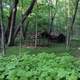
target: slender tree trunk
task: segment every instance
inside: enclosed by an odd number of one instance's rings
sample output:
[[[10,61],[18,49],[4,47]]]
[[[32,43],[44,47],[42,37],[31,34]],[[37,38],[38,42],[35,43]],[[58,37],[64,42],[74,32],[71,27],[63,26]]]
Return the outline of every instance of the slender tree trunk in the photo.
[[[38,28],[37,17],[37,12],[38,6],[36,1],[36,10],[35,15],[36,13],[35,20],[35,48],[37,48],[37,42],[38,34],[37,31],[38,33]]]
[[[51,33],[52,29],[51,21],[52,19],[52,6],[51,8],[52,4],[52,0],[49,0],[49,33]]]
[[[51,0],[49,2],[50,7],[49,5],[49,33],[53,31],[54,31],[53,28],[53,24],[57,11],[57,6],[58,0],[56,0],[55,9],[54,15],[51,7],[53,4],[52,5],[53,1]]]
[[[66,46],[67,49],[69,49],[71,45],[71,36],[73,31],[73,27],[75,20],[78,8],[79,0],[76,0],[75,10],[74,13],[71,24],[70,23],[69,21],[69,23],[67,33]],[[69,13],[69,7],[68,10],[68,17],[69,15],[70,11]],[[70,19],[68,20],[70,21]]]
[[[73,26],[75,21],[78,8],[79,2],[80,0],[76,0],[75,10],[74,13],[71,25],[71,30],[73,34]]]
[[[8,26],[5,33],[5,43],[9,42],[8,41],[9,34],[11,22],[12,13],[12,9],[11,8],[10,15],[8,18]]]
[[[13,8],[12,9],[9,17],[8,28],[5,35],[6,37],[6,41],[8,46],[13,46],[14,44],[15,39],[17,35],[20,30],[20,28],[24,23],[26,19],[27,19],[29,14],[31,14],[33,8],[35,4],[36,0],[32,0],[32,1],[29,7],[25,12],[23,15],[23,17],[20,21],[20,22],[16,27],[15,29],[15,25],[16,17],[17,7],[19,0],[14,0]]]
[[[13,6],[10,16],[9,22],[10,20],[8,28],[9,26],[10,30],[9,28],[9,34],[8,41],[7,45],[10,46],[14,45],[14,40],[13,36],[14,34],[14,30],[16,18],[16,14],[17,10],[18,0],[15,0]]]
[[[14,39],[15,39],[17,35],[20,30],[20,26],[23,24],[24,24],[25,21],[31,13],[34,6],[36,2],[36,0],[32,0],[32,1],[29,7],[25,12],[23,15],[22,21],[21,19],[19,26],[18,24],[17,27],[17,28],[14,33],[14,37],[13,35]]]
[[[27,20],[26,25],[26,27],[24,27],[23,32],[24,41],[26,38],[26,33],[28,29],[29,21],[30,20]]]
[[[4,34],[3,21],[3,11],[2,0],[0,0],[0,12],[1,14],[0,19],[1,31],[1,43],[3,54],[4,56],[5,52],[5,47],[4,38]]]

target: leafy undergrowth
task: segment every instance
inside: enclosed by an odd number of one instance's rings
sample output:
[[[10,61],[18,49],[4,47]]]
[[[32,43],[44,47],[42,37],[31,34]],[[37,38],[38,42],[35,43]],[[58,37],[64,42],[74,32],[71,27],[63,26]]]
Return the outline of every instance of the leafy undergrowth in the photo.
[[[41,53],[37,55],[35,55],[23,54],[18,56],[14,55],[7,57],[0,57],[0,80],[80,80],[80,60],[77,59],[72,56],[69,55],[65,53],[63,53],[67,55],[59,56],[58,56],[53,53],[50,54],[46,53]]]

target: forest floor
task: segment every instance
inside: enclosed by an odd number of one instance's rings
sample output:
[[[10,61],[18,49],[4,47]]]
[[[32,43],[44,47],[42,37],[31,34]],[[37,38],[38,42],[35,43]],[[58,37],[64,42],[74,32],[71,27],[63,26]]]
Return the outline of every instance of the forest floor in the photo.
[[[27,53],[31,55],[32,54],[46,53],[55,53],[57,55],[62,55],[69,54],[73,56],[78,57],[80,58],[80,48],[71,48],[70,50],[66,50],[66,48],[64,47],[47,47],[41,48],[43,47],[38,48],[40,47],[36,48],[32,48],[28,47],[29,48],[24,47],[20,48],[21,47],[11,47],[7,49],[6,52],[7,56],[15,54],[16,55]]]
[[[74,41],[76,42],[72,42],[72,47],[68,50],[66,49],[65,44],[55,44],[52,46],[50,46],[46,47],[48,46],[44,47],[39,47],[39,45],[36,49],[34,46],[25,46],[25,45],[21,47],[23,48],[18,47],[20,46],[8,47],[6,50],[6,54],[7,56],[15,54],[16,55],[23,54],[24,53],[33,54],[37,54],[45,52],[46,53],[55,53],[56,55],[60,55],[69,54],[76,57],[80,58],[80,41]]]

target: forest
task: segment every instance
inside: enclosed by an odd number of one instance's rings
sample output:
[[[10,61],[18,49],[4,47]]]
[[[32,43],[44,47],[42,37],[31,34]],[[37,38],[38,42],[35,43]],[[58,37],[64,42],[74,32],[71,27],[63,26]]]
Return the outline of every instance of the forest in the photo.
[[[80,80],[80,34],[80,0],[0,0],[0,80]]]

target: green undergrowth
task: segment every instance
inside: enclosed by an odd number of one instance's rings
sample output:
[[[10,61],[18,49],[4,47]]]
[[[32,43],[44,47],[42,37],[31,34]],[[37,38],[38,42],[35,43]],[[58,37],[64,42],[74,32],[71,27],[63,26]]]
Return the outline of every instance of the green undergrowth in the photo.
[[[18,55],[13,55],[6,57],[0,57],[0,80],[80,80],[80,60],[75,58],[75,57],[72,56],[67,53],[63,53],[65,54],[60,56],[53,54],[55,53],[51,53],[51,54],[43,52],[44,53],[34,54],[30,55],[25,53],[22,54],[17,56]]]
[[[37,54],[45,52],[48,53],[53,53],[53,52],[57,55],[64,53],[63,54],[66,52],[71,54],[72,56],[74,52],[75,53],[77,49],[75,48],[71,48],[70,50],[66,50],[66,48],[64,47],[48,47],[34,48],[29,48],[23,47],[22,46],[21,51],[19,47],[9,47],[11,48],[7,48],[6,51],[6,56],[9,56],[15,54],[15,55],[19,55],[20,52],[20,54],[27,53],[32,55],[33,54]]]

